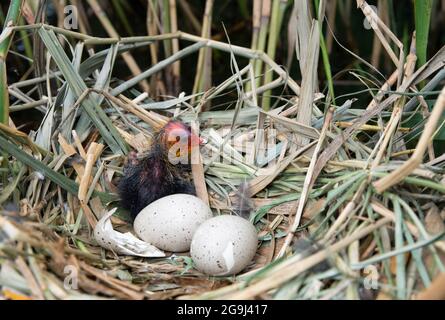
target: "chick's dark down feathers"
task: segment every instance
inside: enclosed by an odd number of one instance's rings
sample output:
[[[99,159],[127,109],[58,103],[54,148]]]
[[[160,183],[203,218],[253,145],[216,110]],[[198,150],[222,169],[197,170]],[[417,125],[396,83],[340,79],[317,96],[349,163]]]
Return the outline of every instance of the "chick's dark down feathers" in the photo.
[[[155,144],[148,156],[136,163],[130,161],[124,169],[124,174],[118,186],[122,206],[130,211],[133,220],[140,211],[152,202],[169,195],[178,193],[195,194],[195,188],[188,176],[190,173],[190,165],[172,165],[167,158],[165,149],[159,144]]]

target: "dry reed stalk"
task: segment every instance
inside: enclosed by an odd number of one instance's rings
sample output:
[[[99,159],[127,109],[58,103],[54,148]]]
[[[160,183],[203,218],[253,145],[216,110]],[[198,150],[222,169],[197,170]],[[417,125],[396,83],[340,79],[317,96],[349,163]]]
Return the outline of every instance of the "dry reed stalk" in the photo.
[[[392,139],[394,134],[401,119],[403,111],[403,107],[405,104],[405,97],[402,97],[397,101],[392,113],[389,121],[384,131],[383,135],[384,137],[382,142],[372,164],[371,168],[375,168],[379,164],[385,153],[389,144]],[[415,35],[413,35],[412,42],[410,49],[410,53],[408,54],[404,68],[405,71],[403,80],[405,80],[413,75],[416,64],[417,58],[415,52]]]
[[[72,135],[74,142],[74,143],[78,150],[81,157],[85,160],[87,160],[87,155],[82,145],[82,143],[76,131],[74,130],[72,130]]]
[[[133,149],[138,150],[139,150],[139,146],[135,142],[135,136],[123,130],[118,127],[116,128],[122,137],[124,138],[125,142],[129,144]]]
[[[98,93],[102,94],[109,100],[128,112],[129,112],[137,116],[137,117],[157,130],[161,129],[168,121],[169,119],[166,117],[151,111],[147,111],[123,95],[119,95],[119,97],[115,97],[107,92],[103,91]]]
[[[61,134],[59,134],[58,137],[58,141],[66,157],[70,157],[78,154],[76,150],[73,145],[69,144]],[[75,162],[71,164],[73,165],[72,166],[76,172],[78,177],[77,178],[80,182],[80,178],[84,175],[84,169],[85,171],[84,165]]]
[[[98,1],[96,0],[87,0],[90,6],[93,10],[95,14],[106,31],[110,37],[119,38],[119,35],[108,18],[106,14],[102,9]],[[135,76],[139,75],[142,71],[133,57],[129,52],[123,52],[122,56],[131,72]],[[139,84],[142,90],[147,92],[151,92],[147,81],[142,79]]]
[[[252,31],[251,44],[250,49],[254,51],[257,50],[259,36],[261,20],[261,16],[262,0],[253,0],[252,17]],[[246,85],[246,91],[250,91],[254,92],[255,88],[257,87],[257,83],[255,71],[255,60],[250,58],[250,64],[252,67],[252,71],[251,80]],[[254,105],[258,105],[258,101],[256,101]]]
[[[261,5],[260,9],[261,9],[259,29],[258,38],[256,45],[256,50],[261,52],[265,52],[266,46],[266,42],[268,29],[271,10],[271,0],[255,0],[260,1]],[[256,81],[256,85],[258,88],[261,84],[262,75],[263,71],[263,61],[259,60],[256,60],[254,66]]]
[[[418,96],[418,100],[422,109],[422,115],[425,121],[430,115],[429,107],[423,96]],[[429,145],[428,143],[428,150],[427,148],[428,156],[430,161],[434,159],[435,157],[435,155],[433,141],[430,141]]]
[[[369,131],[378,132],[382,130],[382,129],[380,126],[372,125],[365,124],[358,128],[357,130],[364,131]],[[335,125],[340,128],[347,128],[352,126],[353,124],[352,122],[338,121],[339,122],[335,122]],[[396,130],[400,132],[407,132],[411,131],[411,129],[406,127],[398,127]]]
[[[159,19],[156,14],[157,10],[157,2],[155,6],[152,0],[147,0],[147,13],[146,24],[147,32],[149,36],[158,36],[158,28],[157,26],[161,24],[160,23]],[[158,49],[159,45],[158,43],[154,43],[149,47],[150,51],[150,56],[152,65],[155,65],[158,61]]]
[[[173,74],[173,82],[174,90],[175,90],[174,94],[178,94],[180,89],[180,73],[181,75],[180,68],[181,64],[180,61],[175,61],[172,66]],[[170,17],[171,27],[171,32],[175,34],[178,30],[177,11],[176,4],[176,0],[169,0],[170,7],[170,11],[171,19]],[[178,53],[179,49],[179,43],[178,39],[172,39],[172,54]]]
[[[365,189],[367,185],[367,181],[363,181],[359,188],[358,188],[350,202],[345,206],[338,216],[335,221],[328,230],[323,237],[322,243],[327,244],[330,240],[330,239],[339,228],[354,212]]]
[[[126,97],[120,94],[119,98],[125,102],[117,104],[124,108],[128,111],[138,115],[138,117],[141,117],[156,130],[160,130],[169,120],[169,118],[152,111],[148,111],[136,104]],[[117,102],[116,98],[104,92],[104,95],[114,102]]]
[[[208,48],[203,48],[199,50],[196,74],[193,89],[193,93],[201,92],[205,91],[210,88],[211,74],[211,50]],[[202,28],[201,33],[201,38],[207,39],[211,39],[211,34],[212,12],[213,8],[214,0],[206,0],[204,12]]]
[[[261,113],[266,115],[272,119],[273,120],[290,129],[295,133],[306,138],[311,139],[317,139],[319,138],[319,134],[317,130],[318,129],[313,128],[312,126],[303,124],[287,117],[283,116],[280,114],[278,115],[271,112],[261,111]]]
[[[290,163],[300,156],[306,151],[316,144],[316,141],[314,141],[301,148],[294,153],[290,155],[279,163],[275,168],[273,172],[269,174],[256,177],[249,182],[248,195],[250,198],[262,190],[275,180],[276,177],[289,166]]]
[[[97,220],[94,214],[89,207],[87,203],[89,199],[88,199],[87,195],[90,187],[94,189],[94,185],[91,185],[92,178],[92,170],[95,162],[97,158],[103,150],[103,144],[101,148],[98,144],[91,145],[86,156],[86,160],[85,167],[84,166],[81,171],[80,168],[76,169],[84,173],[78,177],[80,177],[80,182],[78,192],[78,197],[82,209],[88,222],[92,229],[96,227]]]
[[[258,45],[258,41],[261,22],[261,12],[263,4],[262,5],[262,0],[255,0],[253,1],[252,22],[252,33],[251,48],[252,50],[256,50]]]
[[[409,149],[405,150],[397,152],[391,153],[390,158],[393,158],[404,155],[411,154],[416,150],[414,149]]]
[[[102,153],[105,146],[105,145],[100,143],[92,142],[89,147],[88,150],[89,153],[90,151],[93,155],[93,162],[96,162],[99,158],[99,157]]]
[[[191,165],[193,180],[195,186],[196,194],[203,202],[209,205],[209,197],[206,185],[202,160],[201,155],[199,149],[199,145],[194,145],[192,148],[191,161]],[[192,133],[199,137],[199,124],[195,121],[191,123]]]
[[[445,161],[445,154],[444,154],[440,156],[432,160],[431,160],[425,164],[432,166],[439,164],[441,162]]]
[[[63,151],[67,157],[70,157],[77,153],[74,147],[66,141],[64,137],[60,134],[58,136],[58,141]]]
[[[254,71],[252,62],[250,62],[248,68],[249,66],[249,81],[246,85],[246,97],[247,99],[251,98],[252,99],[253,105],[258,106],[258,96],[256,84]],[[258,129],[258,122],[257,124],[257,131]]]
[[[97,219],[95,215],[87,204],[83,201],[82,202],[81,200],[80,205],[88,223],[92,230],[96,227],[97,221]]]
[[[321,149],[327,134],[327,132],[331,123],[334,111],[333,108],[329,108],[326,114],[324,122],[321,133],[311,159],[306,175],[303,186],[303,189],[298,203],[298,207],[292,224],[289,229],[288,233],[277,257],[279,258],[284,256],[295,235],[295,233],[300,223],[301,219],[308,195],[313,185],[313,181],[318,177],[313,176],[314,169],[317,159],[319,153]]]
[[[311,22],[312,18],[310,13],[309,2],[305,1],[295,1],[294,4],[294,10],[292,16],[295,21],[296,34],[295,39],[295,46],[296,56],[299,62],[301,72],[303,78],[306,64],[306,58],[310,56],[306,49],[307,49],[306,45],[310,43],[311,33]]]
[[[268,34],[267,49],[266,54],[274,61],[277,49],[277,45],[281,29],[283,18],[287,5],[287,0],[273,0],[271,16]],[[264,95],[263,100],[263,109],[266,111],[270,109],[270,104],[272,91],[268,90]],[[273,73],[267,71],[264,76],[264,85],[272,82],[273,77]]]
[[[363,0],[357,0],[357,7],[361,9],[366,17],[370,25],[374,31],[393,62],[398,68],[401,72],[401,68],[403,65],[403,44],[399,40],[386,25],[368,4]],[[399,59],[395,54],[385,36],[385,35],[389,37],[399,49]],[[398,75],[401,76],[401,74]]]
[[[158,36],[158,25],[160,25],[160,22],[156,14],[158,10],[157,9],[157,1],[155,5],[152,0],[147,0],[147,5],[146,24],[147,32],[149,36]],[[149,46],[151,63],[152,65],[156,65],[158,62],[158,57],[159,43],[155,42]],[[151,90],[157,94],[162,92],[164,94],[166,93],[158,86],[160,75],[155,73],[151,78]]]
[[[386,176],[374,182],[373,185],[376,189],[378,193],[381,193],[400,182],[422,163],[424,154],[441,118],[445,108],[445,87],[443,87],[439,95],[428,120],[426,124],[423,132],[417,144],[416,149],[410,159],[406,161],[403,165]]]
[[[389,144],[393,137],[393,134],[397,127],[401,118],[402,114],[402,109],[405,99],[402,98],[401,100],[397,101],[392,113],[391,117],[386,126],[381,137],[375,147],[377,151],[377,153],[372,163],[372,168],[378,166],[384,155]]]
[[[85,201],[87,191],[90,184],[91,179],[92,179],[91,175],[94,164],[94,155],[90,152],[87,156],[84,173],[82,177],[81,176],[81,180],[78,193],[78,199],[81,201]]]
[[[297,120],[301,124],[309,126],[311,125],[313,104],[314,100],[314,95],[316,92],[318,58],[320,49],[319,39],[320,41],[319,25],[317,21],[313,20],[307,44],[307,47],[301,48],[304,59],[301,59],[300,63],[302,63],[302,79],[300,95],[298,103]],[[306,138],[301,136],[297,136],[296,144],[305,145],[310,141]]]
[[[382,87],[379,90],[375,96],[372,100],[368,105],[366,109],[367,110],[373,109],[374,108],[379,104],[386,93],[386,92],[390,90],[391,86],[395,84],[397,80],[398,76],[398,70],[395,70],[391,75],[388,80],[386,80]]]
[[[379,65],[380,58],[381,54],[382,44],[379,40],[377,35],[375,34],[374,34],[372,51],[371,58],[371,64],[377,68]],[[387,8],[386,1],[380,0],[378,0],[377,7],[377,12],[378,16],[382,16],[384,20],[384,22],[388,23],[387,16]]]

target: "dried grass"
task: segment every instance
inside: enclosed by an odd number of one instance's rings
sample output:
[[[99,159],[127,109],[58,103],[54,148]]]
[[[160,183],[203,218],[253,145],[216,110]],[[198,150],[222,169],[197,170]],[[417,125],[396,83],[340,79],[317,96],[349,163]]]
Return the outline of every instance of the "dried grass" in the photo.
[[[333,105],[316,89],[316,53],[319,49],[319,22],[302,28],[306,33],[294,34],[301,67],[304,72],[301,88],[265,51],[271,4],[268,0],[262,8],[255,0],[254,38],[250,49],[210,39],[210,13],[213,1],[207,1],[202,37],[178,31],[174,20],[170,26],[171,33],[160,33],[154,20],[147,21],[150,36],[119,38],[107,19],[101,19],[111,38],[100,38],[39,23],[5,28],[0,39],[8,39],[14,31],[35,30],[50,54],[45,75],[9,84],[10,94],[17,97],[9,111],[38,107],[50,121],[44,121],[35,135],[27,135],[12,125],[0,124],[0,144],[3,161],[0,200],[0,296],[12,299],[170,299],[174,298],[219,299],[275,298],[280,299],[354,299],[378,292],[366,286],[370,279],[379,287],[378,298],[390,297],[399,299],[443,297],[444,248],[444,228],[430,228],[428,220],[443,225],[445,183],[443,155],[435,158],[431,140],[443,120],[445,88],[441,92],[431,113],[427,114],[423,132],[414,151],[410,150],[405,139],[412,129],[402,127],[402,120],[411,114],[410,104],[415,104],[438,85],[436,76],[445,69],[444,48],[416,71],[414,51],[405,58],[402,44],[365,1],[356,1],[396,69],[383,85],[368,92],[369,103],[366,109],[354,105],[355,98],[340,106]],[[188,253],[150,259],[118,255],[99,246],[91,235],[96,223],[109,209],[117,206],[116,181],[121,174],[125,156],[130,147],[142,152],[148,149],[152,134],[173,117],[189,122],[207,141],[192,169],[198,195],[218,214],[231,214],[237,188],[247,179],[255,209],[250,218],[259,232],[260,245],[254,261],[237,277],[208,277],[195,270]],[[198,52],[200,61],[192,96],[183,94],[155,103],[145,92],[137,92],[136,85],[147,86],[146,79],[155,79],[158,73],[172,66],[172,74],[178,76],[181,58]],[[207,57],[211,49],[229,53],[233,76],[209,89]],[[153,67],[139,72],[131,60],[130,50],[138,46],[159,46],[160,40],[173,45],[163,61],[152,55]],[[235,110],[212,111],[203,107],[235,90],[238,95]],[[117,84],[112,77],[115,60],[122,56],[133,72],[133,77]],[[274,109],[262,108],[263,93],[274,88],[289,88],[293,97],[274,97]],[[58,86],[57,94],[31,99],[32,87],[44,83]],[[123,232],[131,229],[126,213],[119,209],[112,219],[115,228]],[[110,48],[92,54],[87,60],[80,59],[84,47],[101,44]],[[305,237],[314,243],[314,251],[302,252],[294,243]],[[76,44],[71,60],[59,40],[62,35]],[[274,1],[271,23],[281,23],[282,8]],[[297,10],[292,13],[292,24],[305,24],[305,20],[297,20]],[[238,66],[237,57],[249,58],[248,65]],[[261,82],[265,65],[273,75]],[[179,50],[179,39],[191,44]],[[98,1],[89,1],[99,14]],[[422,81],[427,82],[423,91],[416,88]],[[9,202],[20,203],[18,208],[10,207]],[[396,54],[388,39],[400,50]],[[375,269],[379,278],[370,278]],[[274,52],[273,38],[268,46]],[[174,8],[174,1],[163,2]],[[179,6],[187,8],[185,0]]]

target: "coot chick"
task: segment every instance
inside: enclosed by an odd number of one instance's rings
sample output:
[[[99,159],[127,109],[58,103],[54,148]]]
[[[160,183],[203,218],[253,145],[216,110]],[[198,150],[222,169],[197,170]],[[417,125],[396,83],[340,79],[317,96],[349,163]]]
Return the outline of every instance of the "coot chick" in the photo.
[[[190,155],[193,148],[198,148],[201,141],[198,137],[192,134],[190,127],[179,121],[170,121],[155,135],[149,154],[139,161],[134,152],[129,154],[129,162],[124,166],[123,176],[120,181],[118,187],[122,207],[129,210],[133,219],[136,217],[139,212],[149,204],[163,197],[176,193],[195,194],[195,189],[191,179]]]

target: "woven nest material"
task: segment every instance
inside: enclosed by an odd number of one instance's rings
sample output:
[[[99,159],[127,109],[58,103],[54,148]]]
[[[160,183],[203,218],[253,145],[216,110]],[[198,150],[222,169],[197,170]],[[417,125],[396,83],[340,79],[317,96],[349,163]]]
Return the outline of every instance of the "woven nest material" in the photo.
[[[401,98],[400,92],[406,92],[444,66],[443,49],[418,72],[402,64],[398,93],[388,92],[386,83],[373,95],[369,94],[369,105],[357,105],[356,99],[346,100],[342,105],[329,108],[330,100],[315,89],[312,73],[306,73],[301,87],[279,66],[264,54],[216,41],[208,41],[180,32],[172,36],[195,43],[182,50],[194,52],[205,46],[231,53],[230,61],[234,67],[234,75],[208,91],[193,95],[182,95],[156,102],[132,87],[141,79],[136,77],[126,82],[110,79],[114,57],[151,38],[125,39],[106,50],[95,54],[74,68],[57,39],[54,27],[43,25],[38,28],[38,33],[54,61],[54,72],[61,71],[60,86],[45,111],[45,117],[37,131],[26,135],[13,125],[0,124],[0,147],[7,163],[0,200],[2,206],[0,220],[0,285],[2,297],[14,299],[84,299],[259,298],[297,299],[314,298],[409,298],[422,291],[444,269],[444,223],[445,163],[443,155],[435,157],[429,140],[423,136],[436,131],[444,104],[444,91],[439,97],[431,115],[414,130],[398,125],[400,117],[411,110],[410,98]],[[119,206],[116,187],[129,149],[143,153],[149,151],[152,135],[171,119],[179,119],[187,123],[207,141],[191,168],[198,196],[209,204],[215,214],[231,214],[236,203],[236,192],[242,183],[248,182],[248,194],[253,204],[251,219],[258,231],[259,246],[253,262],[237,277],[209,277],[195,270],[189,253],[171,254],[161,258],[147,258],[119,255],[98,245],[92,232],[98,220],[111,209]],[[250,72],[251,65],[237,67],[235,55],[263,61],[274,73],[275,81],[257,88]],[[259,107],[262,93],[273,88],[281,88],[283,93],[269,112]],[[123,233],[133,230],[127,213],[119,207],[112,219],[114,229]],[[207,108],[214,99],[224,97],[226,102],[217,112]],[[406,142],[416,134],[421,136],[415,152]],[[310,43],[308,49],[318,52],[319,48]],[[98,41],[87,37],[78,41]],[[430,158],[422,156],[428,148]]]

